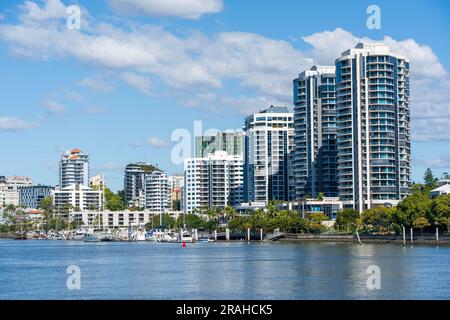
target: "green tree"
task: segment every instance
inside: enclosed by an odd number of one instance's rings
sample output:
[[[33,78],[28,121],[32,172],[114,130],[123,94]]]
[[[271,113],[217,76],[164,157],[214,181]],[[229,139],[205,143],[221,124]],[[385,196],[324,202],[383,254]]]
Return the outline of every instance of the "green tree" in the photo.
[[[365,226],[369,226],[379,231],[393,231],[394,225],[392,224],[396,223],[396,212],[397,212],[396,208],[376,207],[378,208],[374,208],[366,210],[361,214],[361,219]]]
[[[206,221],[199,216],[194,214],[185,214],[184,216],[180,216],[177,220],[176,223],[176,227],[178,228],[182,228],[184,223],[186,224],[186,228],[189,229],[193,229],[191,228],[198,229],[202,229],[205,227],[205,223]]]
[[[322,212],[317,212],[309,214],[309,219],[317,223],[319,223],[323,221],[329,220],[329,217]]]
[[[181,201],[176,199],[172,201],[172,210],[176,211],[180,211],[181,209]]]
[[[413,227],[415,228],[419,228],[421,231],[421,235],[423,232],[423,228],[430,226],[429,220],[424,217],[417,217],[413,222]]]
[[[429,197],[427,192],[422,192],[415,191],[413,194],[407,197],[400,202],[397,207],[396,218],[396,222],[401,225],[412,227],[413,225],[413,221],[420,217],[426,218],[430,214],[431,208],[431,201]]]
[[[360,217],[360,216],[359,212],[353,209],[342,209],[344,210],[340,210],[337,214],[336,221],[336,225],[340,228],[342,228],[349,232],[349,229],[354,229],[354,228],[357,224]]]
[[[111,211],[120,211],[125,209],[125,207],[124,200],[120,194],[121,193],[116,194],[111,191],[110,189],[106,188],[105,189],[105,193],[106,209],[110,210]]]
[[[424,181],[425,187],[430,188],[428,189],[433,189],[437,187],[437,183],[438,179],[434,176],[431,169],[429,167],[424,174]]]
[[[450,216],[450,195],[440,195],[432,200],[431,205],[431,209],[429,219],[430,217],[430,221],[432,221],[436,222],[440,225],[447,225],[447,220]]]

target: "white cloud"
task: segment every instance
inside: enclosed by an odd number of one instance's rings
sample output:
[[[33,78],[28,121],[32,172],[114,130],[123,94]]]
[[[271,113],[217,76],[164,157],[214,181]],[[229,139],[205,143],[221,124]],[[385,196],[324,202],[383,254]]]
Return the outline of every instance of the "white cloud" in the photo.
[[[38,124],[32,122],[28,122],[23,120],[16,117],[0,117],[0,131],[18,132],[23,131],[27,129],[34,128],[38,126]]]
[[[93,77],[88,77],[81,80],[77,83],[83,86],[87,87],[97,92],[109,92],[113,90],[113,86],[112,85],[108,80],[101,76],[97,76]]]
[[[164,148],[168,146],[168,143],[166,141],[159,138],[153,137],[152,137],[147,140],[148,144],[155,148]]]
[[[22,9],[23,13],[20,17],[22,21],[28,22],[35,21],[43,21],[57,19],[63,19],[66,15],[66,8],[64,4],[59,0],[46,0],[44,5],[41,7],[36,3],[32,1],[27,1],[19,7]]]
[[[178,17],[188,19],[199,19],[202,15],[210,13],[217,13],[223,10],[223,5],[222,0],[108,0],[110,5],[116,13],[123,15],[137,15],[160,16]]]
[[[411,65],[410,96],[412,137],[416,141],[450,141],[450,133],[447,128],[450,123],[450,80],[447,72],[437,57],[429,46],[417,43],[413,38],[399,41],[387,36],[381,42],[388,43],[391,51],[409,58]],[[368,38],[359,38],[341,28],[331,31],[327,31],[316,33],[310,36],[303,37],[304,41],[312,46],[312,54],[316,63],[323,64],[333,63],[343,50],[352,47],[359,41],[375,41]]]
[[[124,82],[138,90],[147,95],[152,95],[152,84],[150,80],[146,77],[135,73],[129,72],[123,72],[121,76]]]
[[[402,55],[408,58],[413,65],[414,70],[413,74],[420,77],[431,78],[440,78],[447,75],[447,73],[437,57],[429,46],[420,44],[413,39],[409,39],[398,41],[386,35],[382,40],[375,40],[365,37],[359,38],[347,31],[337,27],[335,30],[319,32],[312,35],[303,37],[304,41],[312,46],[312,54],[316,64],[334,64],[335,59],[339,57],[344,50],[354,47],[359,42],[367,41],[370,42],[382,42],[388,44],[392,52]]]
[[[29,5],[22,15],[26,21],[34,19],[35,23],[31,26],[26,23],[12,24],[0,23],[0,39],[7,43],[14,53],[29,57],[44,59],[70,58],[108,71],[108,77],[116,77],[146,94],[170,94],[186,106],[206,108],[217,112],[232,111],[247,114],[271,104],[291,105],[292,101],[292,80],[298,73],[314,64],[333,64],[342,51],[352,47],[361,40],[374,41],[367,38],[361,38],[340,28],[330,31],[319,32],[302,38],[312,48],[300,51],[287,41],[270,39],[254,33],[238,32],[225,32],[209,35],[198,32],[191,32],[183,35],[175,34],[161,27],[135,23],[116,25],[97,19],[88,32],[83,28],[79,31],[68,31],[64,24],[37,22],[35,5]],[[429,140],[438,135],[443,139],[450,141],[445,132],[450,106],[450,80],[447,72],[431,48],[412,39],[396,40],[388,36],[380,40],[388,43],[393,51],[409,58],[411,62],[411,112],[414,139]],[[45,17],[57,17],[60,11],[47,9],[37,8],[46,12]],[[83,84],[94,87],[93,81],[89,78]],[[55,8],[60,7],[53,0]]]
[[[44,108],[50,113],[62,113],[66,111],[67,109],[65,106],[58,102],[54,100],[46,100],[44,103]]]
[[[337,27],[334,31],[326,31],[315,33],[311,35],[302,37],[303,41],[304,41],[312,46],[310,54],[314,59],[314,64],[325,65],[334,65],[335,59],[339,57],[344,50],[354,47],[359,41],[367,40],[367,38],[359,38],[347,31]]]

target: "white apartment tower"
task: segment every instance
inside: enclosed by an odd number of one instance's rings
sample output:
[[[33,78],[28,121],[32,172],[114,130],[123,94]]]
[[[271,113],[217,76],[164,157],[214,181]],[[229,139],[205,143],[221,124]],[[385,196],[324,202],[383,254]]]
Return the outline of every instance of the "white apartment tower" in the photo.
[[[294,87],[294,116],[295,138],[295,152],[294,167],[296,183],[296,199],[301,199],[307,196],[317,197],[320,192],[329,197],[338,197],[337,182],[336,113],[335,88],[335,66],[313,66],[310,70],[306,70],[299,74],[298,78],[293,81]]]
[[[145,209],[152,212],[163,213],[171,210],[172,205],[171,194],[171,182],[168,176],[164,173],[160,171],[153,171],[152,173],[146,174],[145,179],[145,185],[144,189],[145,195]]]
[[[183,208],[185,212],[191,212],[195,209],[207,207],[224,208],[227,206],[238,206],[243,200],[243,161],[241,156],[227,155],[227,151],[219,151],[202,158],[195,158],[185,159],[184,164],[184,170],[185,178],[183,198],[184,202]]]
[[[294,175],[292,165],[293,160],[294,138],[294,114],[285,107],[280,107],[272,106],[267,109],[246,118],[244,128],[245,135],[244,146],[244,202],[262,202],[267,203],[272,200],[278,200],[289,201],[294,199],[295,191]]]
[[[359,43],[355,48],[344,51],[336,61],[336,98],[337,120],[338,178],[338,193],[345,206],[359,211],[376,206],[396,205],[399,201],[411,193],[410,170],[410,117],[409,94],[409,62],[405,57],[392,53],[387,44]]]
[[[80,184],[85,186],[89,185],[89,156],[78,149],[73,149],[62,154],[59,166],[59,187],[62,189],[74,184]]]

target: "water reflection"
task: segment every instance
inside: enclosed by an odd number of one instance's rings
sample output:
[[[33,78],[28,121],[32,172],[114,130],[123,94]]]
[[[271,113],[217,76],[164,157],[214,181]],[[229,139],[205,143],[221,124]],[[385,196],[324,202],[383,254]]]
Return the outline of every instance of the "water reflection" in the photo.
[[[440,247],[402,246],[387,244],[319,243],[216,243],[190,244],[186,249],[177,244],[133,243],[94,243],[51,241],[29,241],[23,242],[0,240],[0,299],[254,299],[448,299],[450,278],[450,247]],[[82,274],[81,290],[69,291],[66,287],[66,267],[73,264],[80,266]],[[381,290],[368,290],[366,283],[369,276],[366,271],[370,265],[378,265],[381,271]]]

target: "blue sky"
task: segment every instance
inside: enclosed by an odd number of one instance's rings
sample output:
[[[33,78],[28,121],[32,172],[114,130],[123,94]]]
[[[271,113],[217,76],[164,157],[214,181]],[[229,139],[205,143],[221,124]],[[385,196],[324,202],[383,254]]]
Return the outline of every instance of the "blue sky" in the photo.
[[[240,129],[246,115],[272,104],[290,105],[292,100],[291,80],[300,72],[314,63],[333,64],[341,51],[363,39],[388,42],[393,50],[411,59],[412,85],[411,100],[413,144],[413,179],[420,182],[425,168],[430,167],[438,174],[450,170],[450,79],[450,43],[447,39],[450,28],[450,2],[444,1],[331,1],[184,0],[184,5],[178,0],[134,0],[76,1],[72,0],[20,1],[0,1],[0,67],[3,75],[0,79],[0,175],[30,175],[36,183],[57,184],[57,161],[63,150],[76,147],[90,154],[91,174],[104,173],[112,190],[123,188],[123,168],[127,163],[141,161],[157,164],[169,174],[183,170],[171,161],[171,133],[178,128],[188,129],[193,135],[194,121],[203,121],[203,129]],[[381,8],[381,30],[368,30],[366,8],[373,3]],[[81,30],[68,30],[66,24],[68,5],[79,5],[81,12]]]

